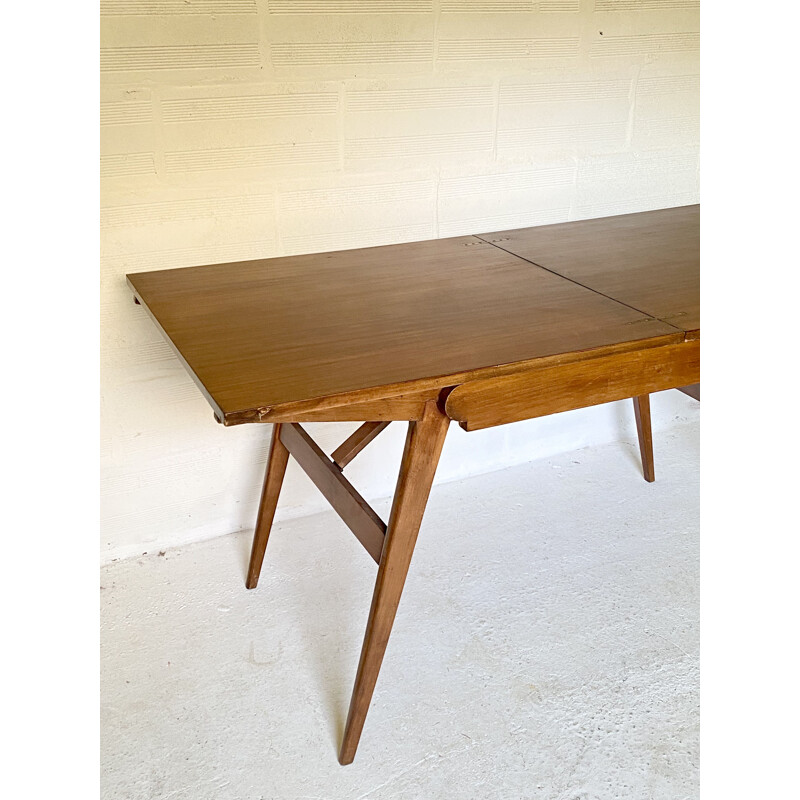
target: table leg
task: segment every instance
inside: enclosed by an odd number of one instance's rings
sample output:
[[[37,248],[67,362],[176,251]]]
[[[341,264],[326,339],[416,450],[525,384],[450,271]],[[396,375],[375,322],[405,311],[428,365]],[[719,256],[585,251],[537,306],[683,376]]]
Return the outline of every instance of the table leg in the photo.
[[[653,482],[655,478],[650,406],[650,400],[649,395],[641,395],[633,398],[636,422],[644,477],[647,482]]]
[[[435,472],[450,420],[440,412],[435,402],[427,402],[422,419],[410,423],[374,591],[373,598],[339,758],[341,764],[349,764],[353,761],[400,599]]]
[[[273,424],[272,439],[266,467],[266,471],[258,513],[246,583],[247,589],[254,589],[257,585],[280,491],[288,462],[289,453],[280,438],[281,423]]]
[[[700,383],[697,383],[681,387],[678,387],[678,390],[691,397],[699,402],[700,400]]]

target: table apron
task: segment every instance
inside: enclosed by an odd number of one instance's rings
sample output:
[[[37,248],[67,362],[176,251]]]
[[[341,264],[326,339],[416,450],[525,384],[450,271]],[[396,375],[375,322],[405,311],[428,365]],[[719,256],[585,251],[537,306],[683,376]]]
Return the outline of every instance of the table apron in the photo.
[[[469,382],[456,387],[448,396],[445,405],[446,413],[466,430],[471,431],[637,396],[698,383],[700,379],[700,341],[694,340],[669,345],[598,357],[567,364],[533,369],[512,375]]]

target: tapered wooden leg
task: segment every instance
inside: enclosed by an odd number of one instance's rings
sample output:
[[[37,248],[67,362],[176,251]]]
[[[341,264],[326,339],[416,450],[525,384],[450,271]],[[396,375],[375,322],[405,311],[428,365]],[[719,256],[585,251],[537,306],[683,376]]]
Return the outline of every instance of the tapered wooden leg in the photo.
[[[439,411],[435,402],[429,402],[421,420],[410,423],[374,591],[373,598],[339,758],[341,764],[349,764],[353,761],[396,613],[438,461],[450,420]]]
[[[644,477],[647,482],[653,482],[655,479],[653,449],[653,442],[651,424],[650,401],[649,395],[641,395],[633,398],[636,422]]]
[[[681,387],[678,387],[678,390],[696,400],[699,402],[700,400],[700,383],[697,383]]]
[[[247,589],[253,589],[257,586],[267,543],[288,461],[289,453],[280,438],[281,424],[277,423],[273,427],[272,438],[258,513],[246,583]]]

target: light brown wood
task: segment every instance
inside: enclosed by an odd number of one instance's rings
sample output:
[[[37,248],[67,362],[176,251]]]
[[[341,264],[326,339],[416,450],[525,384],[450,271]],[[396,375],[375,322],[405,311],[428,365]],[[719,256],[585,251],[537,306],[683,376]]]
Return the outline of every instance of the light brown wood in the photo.
[[[453,376],[527,360],[613,345],[675,332],[677,328],[647,316],[474,237],[453,238],[357,250],[131,274],[127,280],[206,393],[225,424],[262,419],[280,406],[389,386],[402,387],[395,394],[417,391],[435,379],[439,388],[454,384]]]
[[[337,401],[333,398],[326,398],[322,408],[312,408],[304,410],[310,403],[291,404],[274,409],[260,409],[248,420],[242,415],[228,415],[227,424],[240,424],[244,422],[269,422],[280,421],[303,422],[330,421],[359,422],[367,419],[375,421],[407,421],[421,418],[426,402],[437,397],[439,392],[439,387],[392,397],[380,398],[342,405],[326,405]]]
[[[281,427],[281,440],[291,455],[298,463],[374,560],[378,563],[383,548],[386,525],[340,471],[299,424],[293,423],[283,423]]]
[[[649,395],[642,395],[633,398],[633,402],[644,478],[648,482],[653,482],[655,479],[652,430],[651,424],[650,401]]]
[[[452,391],[447,398],[445,408],[449,417],[458,421],[463,428],[470,431],[650,393],[691,383],[699,379],[700,361],[699,340],[589,359],[563,366],[535,369],[514,375],[463,384]]]
[[[679,391],[700,402],[700,383],[695,383],[697,384],[687,385],[688,386],[677,387]]]
[[[332,461],[342,470],[347,465],[391,423],[387,422],[366,422],[341,444],[331,455]]]
[[[478,237],[538,265],[690,333],[700,329],[699,255],[700,206],[688,206],[499,232]]]
[[[561,366],[590,358],[683,342],[686,336],[683,332],[676,330],[666,334],[621,342],[596,348],[561,353],[509,364],[505,364],[434,378],[417,381],[417,391],[404,393],[401,385],[373,387],[343,394],[288,403],[274,408],[228,415],[222,424],[229,425],[262,422],[305,422],[383,420],[389,421],[419,419],[428,400],[440,397],[441,391],[467,381],[507,375],[547,366]],[[643,317],[643,322],[648,323],[654,321]],[[631,327],[639,327],[638,321]]]
[[[257,587],[265,552],[288,460],[289,453],[281,441],[281,424],[276,424],[273,428],[270,448],[267,460],[265,476],[257,517],[246,583],[247,589],[253,589]]]
[[[353,761],[397,610],[433,479],[450,420],[442,414],[434,402],[429,402],[422,420],[410,422],[376,582],[366,631],[340,753],[340,763],[348,764]]]

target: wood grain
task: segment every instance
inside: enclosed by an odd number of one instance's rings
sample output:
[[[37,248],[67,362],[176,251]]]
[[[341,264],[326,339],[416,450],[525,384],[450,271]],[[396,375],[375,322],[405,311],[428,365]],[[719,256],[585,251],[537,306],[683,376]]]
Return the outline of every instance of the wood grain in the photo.
[[[453,384],[456,376],[528,360],[630,342],[667,334],[679,330],[567,280],[472,236],[339,252],[132,274],[127,277],[136,295],[157,322],[226,424],[261,419],[280,406],[389,386],[399,387],[395,394],[420,390],[434,381],[439,388]]]
[[[267,460],[265,476],[257,517],[246,583],[247,589],[253,589],[257,587],[265,552],[277,504],[287,465],[289,454],[281,439],[281,424],[276,424],[273,428],[270,448]]]
[[[695,382],[699,378],[700,362],[700,341],[692,341],[590,359],[562,366],[546,367],[499,378],[469,382],[455,388],[447,398],[445,406],[448,416],[470,431],[650,393]]]
[[[438,409],[436,403],[430,402],[421,420],[410,423],[375,587],[366,631],[340,753],[340,763],[348,764],[353,761],[399,603],[438,461],[450,422]]]
[[[269,422],[282,421],[303,422],[332,421],[359,422],[364,420],[379,421],[407,421],[421,418],[426,404],[429,400],[437,398],[440,390],[436,388],[422,391],[409,393],[392,397],[380,398],[341,405],[327,405],[338,401],[334,398],[327,398],[323,401],[322,408],[303,409],[306,404],[293,404],[268,409],[262,408],[250,419],[246,419],[244,415],[229,415],[228,424],[240,424],[244,422]]]
[[[387,420],[404,420],[419,419],[428,400],[438,398],[456,385],[467,381],[513,374],[535,368],[564,365],[590,358],[683,342],[686,336],[683,332],[675,330],[669,333],[642,339],[636,339],[587,350],[580,350],[453,374],[449,376],[424,379],[414,382],[419,390],[402,394],[403,386],[395,384],[362,389],[335,395],[288,403],[277,407],[228,415],[224,421],[227,426],[249,423],[287,421],[300,422]],[[409,416],[398,416],[406,412]]]
[[[480,238],[556,273],[690,333],[700,329],[699,243],[700,227],[700,206],[695,205],[499,232],[480,236]]]
[[[378,563],[383,548],[386,525],[357,491],[300,425],[293,423],[283,423],[281,427],[281,440],[291,455],[295,459],[374,560]]]

